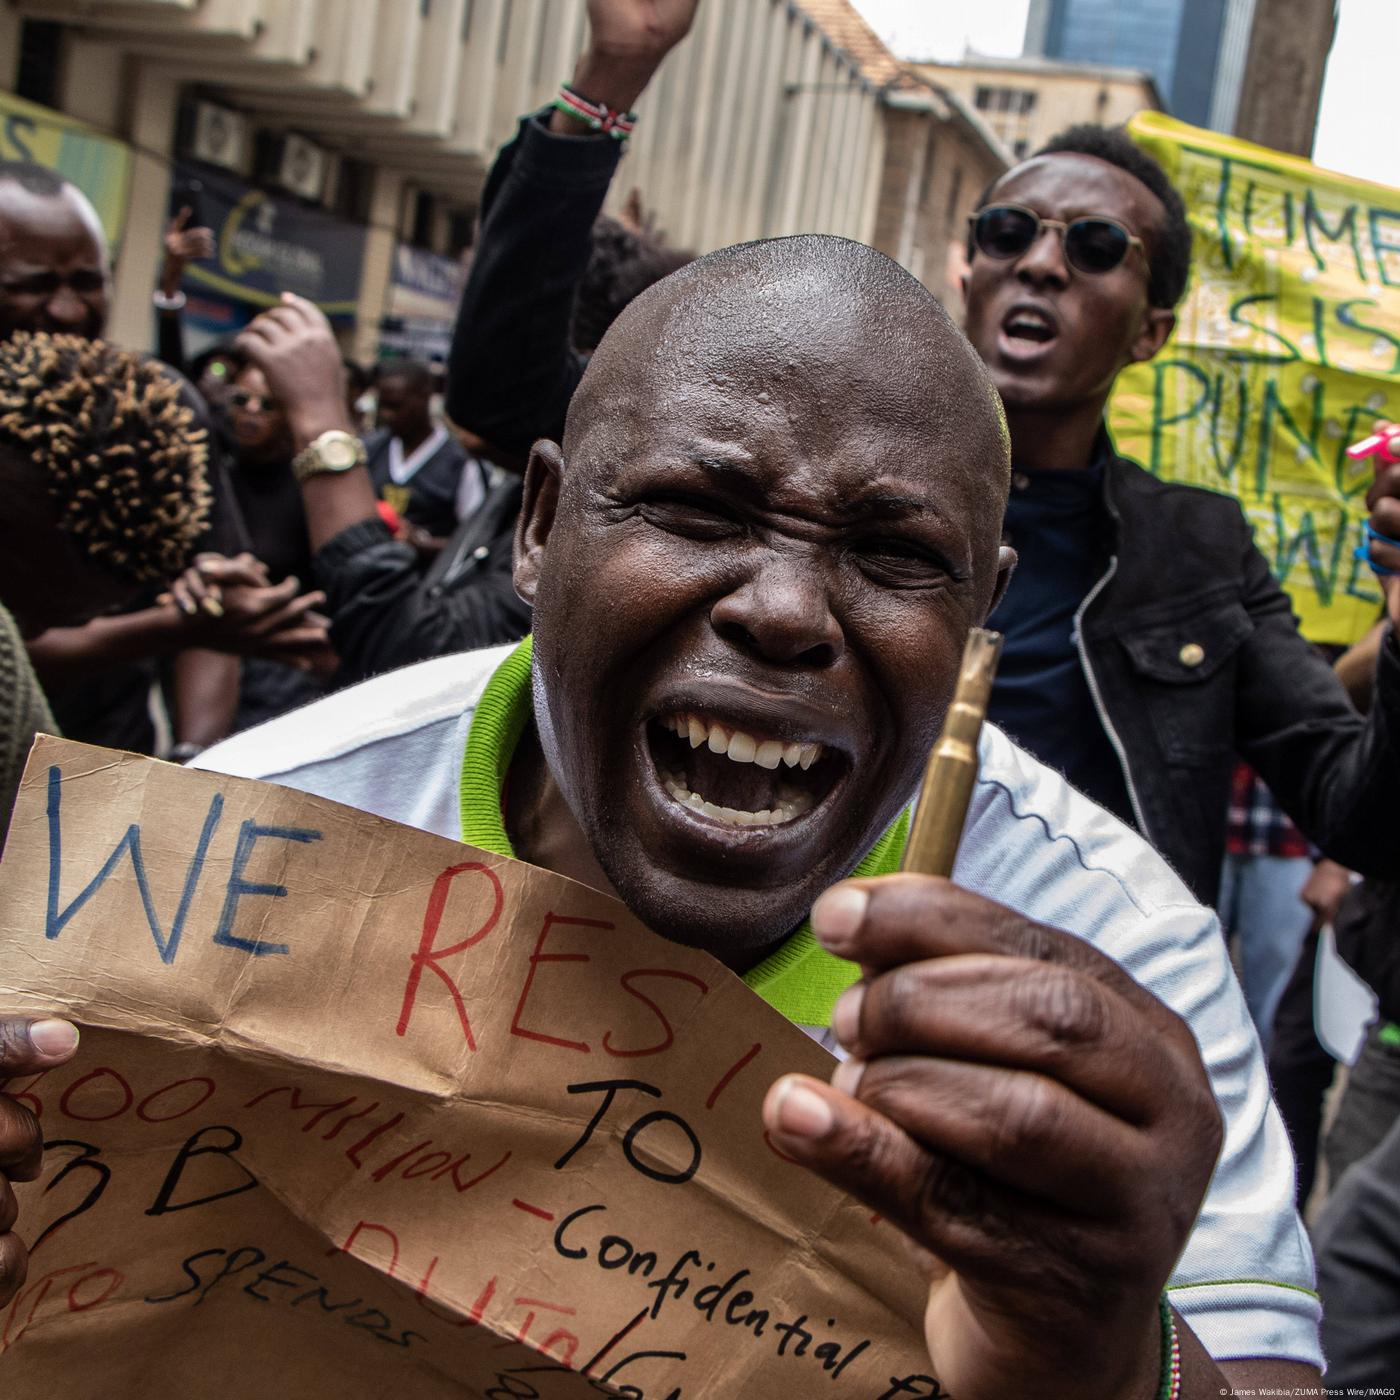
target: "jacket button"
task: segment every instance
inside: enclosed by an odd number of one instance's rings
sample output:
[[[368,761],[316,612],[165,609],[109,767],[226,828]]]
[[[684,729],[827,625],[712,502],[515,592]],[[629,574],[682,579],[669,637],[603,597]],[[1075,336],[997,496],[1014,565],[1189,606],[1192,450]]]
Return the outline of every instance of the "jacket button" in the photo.
[[[1182,646],[1178,654],[1180,662],[1188,668],[1194,668],[1200,665],[1205,659],[1205,650],[1199,643],[1191,642]]]
[[[1013,488],[1019,491],[1025,491],[1030,485],[1030,480],[1029,476],[1022,472],[1014,472],[1012,479]]]

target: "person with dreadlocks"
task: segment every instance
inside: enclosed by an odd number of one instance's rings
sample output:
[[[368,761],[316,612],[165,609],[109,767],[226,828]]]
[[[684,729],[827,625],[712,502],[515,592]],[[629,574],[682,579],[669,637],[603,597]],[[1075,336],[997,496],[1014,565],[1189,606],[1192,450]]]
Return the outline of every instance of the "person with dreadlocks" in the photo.
[[[158,591],[181,576],[207,529],[210,507],[207,437],[174,381],[153,360],[77,335],[18,332],[0,342],[0,558],[0,827],[6,822],[32,734],[55,728],[23,643],[57,628],[74,628],[127,602],[145,588]],[[266,605],[267,590],[234,588],[224,592],[222,617],[200,608],[187,612],[170,600],[140,614],[110,619],[113,630],[141,628],[143,647],[155,640],[171,651],[193,647],[305,643],[306,601],[287,598],[274,609]]]
[[[152,684],[161,669],[168,671],[177,756],[185,757],[227,731],[238,681],[237,658],[193,643],[193,631],[208,633],[222,652],[248,652],[256,644],[235,619],[260,603],[257,616],[281,609],[291,598],[268,588],[258,600],[248,591],[219,619],[209,611],[221,605],[216,597],[203,602],[205,625],[192,630],[173,627],[171,611],[153,589],[129,598],[123,617],[99,617],[81,627],[60,627],[29,639],[27,649],[64,729],[73,737],[150,752],[156,739],[149,711]],[[56,172],[33,163],[0,161],[0,342],[22,331],[101,338],[109,310],[108,250],[99,218],[82,192]],[[213,443],[208,472],[213,498],[202,548],[234,556],[247,549],[247,534],[228,485],[217,445]],[[157,365],[204,428],[211,423],[203,400],[177,371]],[[181,594],[184,605],[198,609],[201,602]]]

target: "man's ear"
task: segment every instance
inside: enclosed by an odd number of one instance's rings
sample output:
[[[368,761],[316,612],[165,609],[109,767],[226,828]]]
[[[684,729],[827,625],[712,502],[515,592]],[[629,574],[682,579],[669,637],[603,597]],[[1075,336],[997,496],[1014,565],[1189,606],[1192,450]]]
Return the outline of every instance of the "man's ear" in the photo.
[[[1172,309],[1148,306],[1139,332],[1130,349],[1131,363],[1141,363],[1151,360],[1164,346],[1176,324],[1176,315]]]
[[[1004,545],[999,548],[997,574],[993,595],[986,617],[991,616],[1002,601],[1011,580],[1017,561],[1017,555],[1013,548]]]
[[[514,544],[513,581],[516,592],[527,603],[533,604],[543,566],[546,547],[555,519],[564,464],[561,447],[552,441],[541,439],[534,444],[525,470],[522,503],[516,526]]]

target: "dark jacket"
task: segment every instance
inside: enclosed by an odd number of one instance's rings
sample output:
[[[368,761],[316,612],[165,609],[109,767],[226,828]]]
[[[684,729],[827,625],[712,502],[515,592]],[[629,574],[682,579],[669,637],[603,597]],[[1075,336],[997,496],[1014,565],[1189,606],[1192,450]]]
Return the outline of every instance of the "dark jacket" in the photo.
[[[1274,578],[1237,501],[1199,488],[1161,481],[1127,459],[1112,458],[1105,474],[1105,502],[1112,534],[1110,565],[1080,611],[1079,650],[1106,729],[1120,753],[1138,825],[1204,902],[1213,903],[1218,892],[1232,765],[1236,753],[1252,764],[1302,831],[1335,861],[1367,874],[1393,874],[1400,865],[1400,826],[1391,817],[1400,783],[1400,652],[1393,631],[1383,644],[1371,717],[1360,717],[1329,665],[1298,632],[1288,599]]]
[[[1252,763],[1303,831],[1332,858],[1362,872],[1391,873],[1400,865],[1400,825],[1389,817],[1400,782],[1400,655],[1393,634],[1383,648],[1377,700],[1369,722],[1358,715],[1326,662],[1297,631],[1290,609],[1235,500],[1197,488],[1161,482],[1126,459],[1110,457],[1104,474],[1112,563],[1081,609],[1080,651],[1102,719],[1123,764],[1139,828],[1206,904],[1216,901],[1224,847],[1230,777],[1236,752]],[[611,138],[557,137],[531,116],[497,158],[484,190],[482,230],[460,309],[449,364],[447,402],[453,420],[503,447],[522,451],[539,435],[557,438],[584,364],[568,343],[573,294],[588,262],[589,235],[620,155]]]
[[[513,533],[522,493],[521,483],[513,480],[491,488],[482,506],[458,527],[425,576],[421,573],[414,549],[396,540],[379,519],[367,519],[342,531],[324,545],[313,560],[317,581],[326,593],[331,640],[341,660],[336,685],[350,684],[375,674],[429,658],[520,639],[529,631],[530,608],[515,593],[512,578]]]
[[[610,137],[566,137],[547,132],[543,115],[523,118],[516,138],[501,150],[487,178],[481,201],[481,225],[449,352],[444,409],[451,420],[505,451],[523,456],[538,437],[562,442],[565,413],[587,363],[570,342],[574,300],[592,254],[592,230],[620,158],[622,144]]]

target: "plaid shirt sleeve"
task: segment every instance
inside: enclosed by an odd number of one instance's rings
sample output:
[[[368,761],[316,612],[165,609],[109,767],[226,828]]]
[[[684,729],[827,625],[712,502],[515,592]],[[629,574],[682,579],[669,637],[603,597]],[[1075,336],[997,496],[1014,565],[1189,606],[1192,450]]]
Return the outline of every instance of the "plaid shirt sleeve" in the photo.
[[[1311,844],[1287,816],[1258,775],[1244,761],[1238,761],[1233,774],[1227,824],[1226,854],[1240,856],[1272,856],[1290,858],[1313,858],[1317,855]]]

